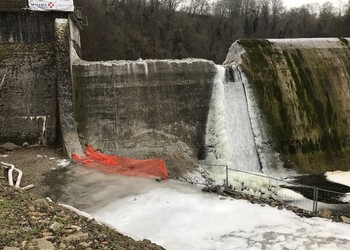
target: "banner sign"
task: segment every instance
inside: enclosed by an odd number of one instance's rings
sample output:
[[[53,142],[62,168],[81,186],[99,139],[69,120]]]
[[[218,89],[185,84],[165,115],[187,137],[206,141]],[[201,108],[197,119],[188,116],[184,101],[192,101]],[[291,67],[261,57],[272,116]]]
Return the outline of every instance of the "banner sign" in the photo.
[[[74,7],[73,0],[29,0],[29,8],[30,10],[41,11],[61,11],[72,12],[74,11]]]

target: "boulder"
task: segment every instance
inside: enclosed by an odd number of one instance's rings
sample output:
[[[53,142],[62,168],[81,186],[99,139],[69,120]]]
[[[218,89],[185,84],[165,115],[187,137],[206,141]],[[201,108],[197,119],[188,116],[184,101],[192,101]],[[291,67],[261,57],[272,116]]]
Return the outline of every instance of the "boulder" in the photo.
[[[323,208],[319,211],[319,215],[323,218],[330,219],[332,217],[332,213],[329,209],[325,208]]]
[[[62,239],[62,242],[66,244],[68,244],[74,242],[79,242],[86,241],[88,238],[88,233],[79,232],[77,233],[76,233],[69,235],[66,237]]]
[[[349,218],[345,216],[341,216],[342,221],[348,224],[350,224],[350,218]]]
[[[49,229],[52,231],[56,232],[60,230],[62,227],[63,229],[63,224],[56,222],[55,222],[49,226]]]
[[[39,250],[55,250],[55,248],[53,244],[49,241],[43,238],[41,239],[37,239],[36,241],[38,245]]]

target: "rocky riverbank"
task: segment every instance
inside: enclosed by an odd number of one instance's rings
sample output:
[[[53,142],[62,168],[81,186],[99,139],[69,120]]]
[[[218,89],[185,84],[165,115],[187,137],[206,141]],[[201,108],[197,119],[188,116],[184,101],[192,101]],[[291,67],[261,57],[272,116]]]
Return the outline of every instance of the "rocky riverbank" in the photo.
[[[3,171],[0,171],[0,249],[12,250],[19,249],[38,249],[42,250],[59,249],[132,249],[136,250],[147,249],[164,249],[146,240],[140,241],[136,241],[129,237],[123,235],[105,225],[101,225],[93,219],[90,219],[50,201],[50,199],[44,199],[44,195],[48,189],[45,179],[53,170],[68,162],[62,154],[61,149],[36,146],[22,147],[11,144],[7,144],[0,147],[0,161],[15,165],[18,168],[23,171],[22,182],[21,180],[20,188],[32,184],[35,186],[31,189],[26,191],[9,186],[6,176]]]
[[[0,183],[0,249],[12,250],[19,249],[39,249],[43,250],[64,249],[135,249],[133,250],[150,249],[159,250],[163,248],[152,243],[148,240],[136,241],[129,237],[125,236],[110,228],[97,222],[93,219],[89,219],[70,210],[54,203],[47,199],[34,199],[28,192],[13,188],[1,180]]]
[[[261,198],[235,191],[231,190],[225,190],[224,187],[218,186],[213,186],[211,187],[207,187],[203,188],[203,191],[206,192],[218,193],[220,195],[224,197],[220,199],[225,199],[225,197],[230,197],[236,199],[243,199],[248,201],[253,204],[259,204],[262,206],[269,206],[274,207],[280,210],[285,209],[289,210],[302,217],[319,217],[329,219],[335,222],[342,222],[350,224],[350,218],[340,213],[333,213],[328,209],[322,209],[316,214],[310,211],[305,210],[301,208],[294,206],[287,205],[280,201],[272,199],[265,198]]]

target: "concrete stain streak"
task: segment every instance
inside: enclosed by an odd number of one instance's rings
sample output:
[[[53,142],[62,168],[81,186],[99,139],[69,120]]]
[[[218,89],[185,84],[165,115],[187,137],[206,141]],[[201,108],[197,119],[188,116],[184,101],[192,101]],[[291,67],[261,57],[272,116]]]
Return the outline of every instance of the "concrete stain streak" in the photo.
[[[0,84],[0,90],[1,90],[4,84],[6,75],[5,73],[4,76],[3,75],[2,80]]]

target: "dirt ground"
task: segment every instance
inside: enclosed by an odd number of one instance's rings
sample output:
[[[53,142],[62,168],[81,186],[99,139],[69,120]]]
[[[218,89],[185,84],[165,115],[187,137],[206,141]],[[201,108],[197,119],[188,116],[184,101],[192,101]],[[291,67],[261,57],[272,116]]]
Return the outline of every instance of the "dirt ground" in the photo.
[[[34,146],[30,147],[21,147],[12,151],[8,151],[2,150],[0,153],[0,161],[11,164],[15,165],[15,167],[21,170],[23,174],[21,182],[20,187],[24,187],[33,183],[34,187],[28,191],[37,197],[43,197],[44,192],[47,192],[48,188],[44,183],[45,175],[52,171],[53,169],[57,168],[58,163],[64,159],[68,159],[62,154],[62,149],[57,148],[53,148],[38,146]],[[3,170],[2,172],[3,176],[4,174]]]
[[[62,148],[58,148],[38,146],[33,146],[29,147],[19,147],[11,151],[7,151],[1,148],[0,149],[0,161],[3,162],[15,165],[15,167],[23,171],[23,176],[21,182],[20,187],[24,187],[33,183],[34,187],[27,191],[39,198],[45,198],[45,195],[49,190],[47,179],[49,178],[51,174],[58,174],[54,170],[60,168],[59,164],[64,160],[69,161],[68,157],[63,155]],[[104,152],[138,159],[155,158],[164,159],[168,170],[169,178],[176,179],[186,180],[186,174],[197,170],[198,166],[198,161],[193,157],[190,149],[184,144],[176,142],[165,146],[153,147],[151,148],[144,145],[135,145],[138,147],[120,149],[113,152]],[[4,171],[0,171],[0,177],[5,178],[5,174]]]

